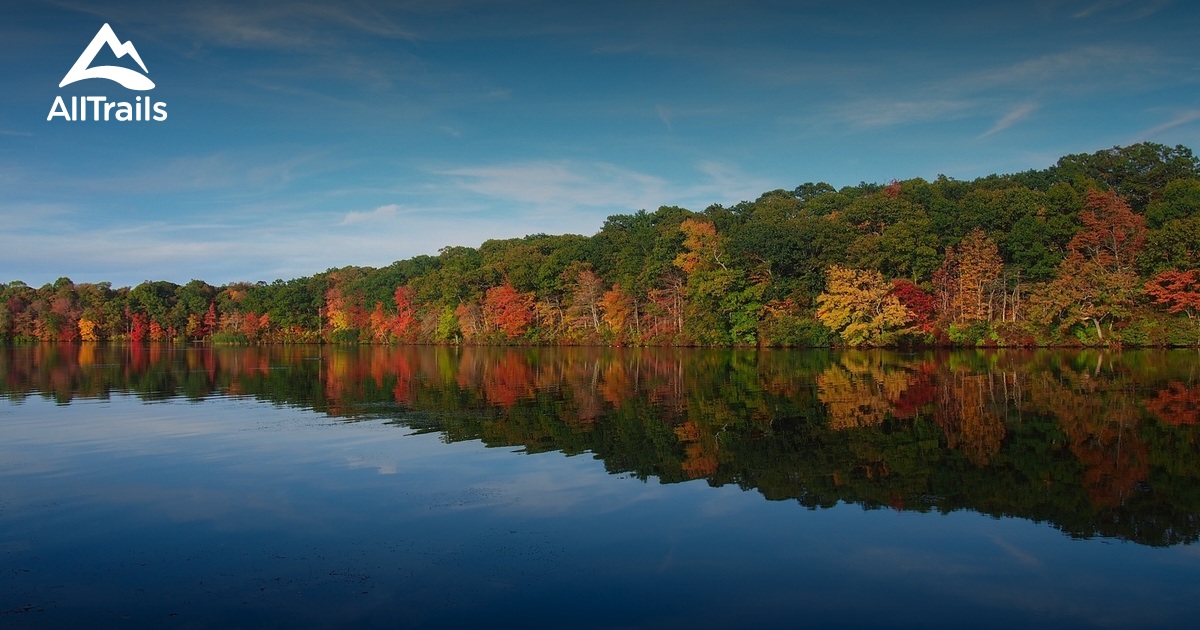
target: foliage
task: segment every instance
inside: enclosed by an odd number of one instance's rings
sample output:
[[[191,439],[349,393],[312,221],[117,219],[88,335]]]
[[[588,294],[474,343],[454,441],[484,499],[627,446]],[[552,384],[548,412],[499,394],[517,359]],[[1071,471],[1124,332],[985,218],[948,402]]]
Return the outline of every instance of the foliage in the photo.
[[[978,345],[1181,343],[1196,311],[1186,277],[1200,268],[1200,168],[1190,149],[1143,143],[1064,157],[1048,169],[959,181],[944,177],[842,187],[817,182],[766,192],[754,200],[695,211],[673,206],[610,216],[594,236],[542,234],[486,241],[477,248],[456,246],[377,268],[347,266],[296,279],[214,286],[196,278],[183,285],[158,280],[115,289],[108,283],[76,283],[65,277],[37,289],[18,281],[0,284],[0,342],[21,343],[42,341],[207,342],[244,338],[249,343],[527,343],[650,345],[829,345],[835,341],[855,345],[943,343]],[[1161,322],[1162,333],[1147,328],[1146,316]],[[844,277],[850,268],[864,275]]]
[[[871,270],[856,270],[834,266],[827,270],[828,282],[826,292],[817,297],[819,306],[816,315],[821,322],[839,334],[848,346],[880,346],[890,344],[902,335],[911,331],[912,315],[892,291],[892,287],[879,272]]]
[[[1200,270],[1192,269],[1187,271],[1170,270],[1159,273],[1152,278],[1144,285],[1144,292],[1158,304],[1165,307],[1169,313],[1184,313],[1193,321],[1200,312]]]

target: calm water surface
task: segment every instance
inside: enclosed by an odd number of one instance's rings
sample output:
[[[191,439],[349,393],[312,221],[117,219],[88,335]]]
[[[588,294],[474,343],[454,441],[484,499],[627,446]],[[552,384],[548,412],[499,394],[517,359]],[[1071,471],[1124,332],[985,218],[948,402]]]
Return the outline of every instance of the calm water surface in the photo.
[[[1200,606],[1200,377],[1196,352],[967,352],[938,354],[571,349],[323,348],[188,349],[163,347],[35,346],[0,351],[0,626],[115,626],[670,627],[973,625],[1178,626],[1193,624]]]

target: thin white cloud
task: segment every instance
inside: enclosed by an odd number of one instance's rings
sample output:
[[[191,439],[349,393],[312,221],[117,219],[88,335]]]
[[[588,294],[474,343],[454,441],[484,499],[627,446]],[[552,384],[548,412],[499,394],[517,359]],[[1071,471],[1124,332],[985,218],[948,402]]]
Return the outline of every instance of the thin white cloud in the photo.
[[[399,204],[386,204],[378,207],[370,211],[352,211],[346,214],[344,218],[338,225],[343,226],[358,224],[374,224],[384,221],[389,221],[395,219],[400,210]]]
[[[656,114],[670,132],[672,129],[672,123],[673,115],[671,109],[662,104],[657,104],[655,108]]]
[[[698,164],[697,169],[707,177],[706,181],[698,184],[693,184],[687,192],[687,196],[695,200],[693,204],[696,210],[714,203],[727,203],[755,199],[764,192],[778,186],[764,178],[750,175],[735,167],[725,163],[708,160]]]
[[[599,207],[630,210],[652,207],[661,201],[666,184],[664,180],[610,164],[537,161],[490,166],[470,167],[445,170],[435,173],[451,178],[457,187],[494,200],[514,202],[543,210],[574,210]]]
[[[1078,20],[1105,17],[1113,21],[1122,22],[1136,21],[1155,14],[1171,4],[1171,0],[1100,0],[1091,3],[1071,15],[1071,17]]]
[[[1093,3],[1083,9],[1078,11],[1071,16],[1076,19],[1082,19],[1090,17],[1095,14],[1120,5],[1126,4],[1126,0],[1106,0]]]
[[[82,191],[142,195],[172,193],[183,191],[253,191],[257,194],[266,191],[277,191],[291,184],[298,176],[297,171],[307,167],[318,169],[334,168],[328,160],[315,167],[317,154],[311,153],[289,156],[273,156],[271,160],[253,155],[221,152],[201,155],[182,155],[162,160],[158,163],[134,169],[119,167],[120,175],[106,176],[99,174],[85,178],[77,178],[61,175],[55,179],[56,190],[78,189]]]
[[[858,128],[866,129],[966,117],[977,104],[971,100],[955,99],[933,99],[904,101],[884,100],[869,100],[839,106],[833,117],[839,122]]]
[[[1200,119],[1200,109],[1191,109],[1179,113],[1169,120],[1159,125],[1144,131],[1137,135],[1141,138],[1151,138],[1180,127],[1188,125]]]
[[[299,50],[316,46],[327,48],[337,42],[329,27],[339,26],[354,32],[388,38],[415,39],[415,35],[379,11],[364,4],[347,5],[320,3],[283,3],[276,5],[260,5],[250,8],[240,4],[206,3],[195,6],[188,14],[186,26],[197,31],[202,41],[237,48],[269,48]]]
[[[10,232],[20,229],[34,230],[47,229],[56,229],[60,221],[64,222],[69,220],[78,213],[78,208],[70,204],[43,202],[0,203],[0,222],[4,227],[6,232]]]
[[[255,205],[229,209],[217,220],[207,223],[146,222],[131,218],[124,221],[110,220],[106,226],[89,228],[70,220],[86,210],[0,206],[0,221],[23,210],[40,213],[39,225],[53,223],[54,229],[0,230],[0,281],[22,280],[35,287],[65,275],[78,282],[111,282],[116,286],[131,286],[148,279],[183,283],[195,277],[214,284],[296,278],[347,265],[382,266],[420,254],[435,254],[442,246],[478,246],[488,239],[521,237],[535,232],[560,233],[599,229],[599,220],[566,215],[534,218],[527,212],[498,213],[493,206],[482,212],[468,207],[397,205],[394,218],[388,219],[393,210],[385,205],[332,231],[328,213],[281,206],[267,213]]]
[[[550,162],[529,162],[442,170],[436,173],[447,177],[454,188],[485,197],[484,204],[497,209],[504,205],[512,205],[530,219],[540,219],[550,215],[574,215],[575,230],[590,232],[598,228],[597,212],[625,213],[643,209],[651,210],[663,205],[679,205],[697,211],[715,203],[731,203],[754,198],[772,186],[766,179],[749,175],[732,165],[710,160],[697,163],[694,169],[700,176],[668,178],[638,172],[611,164],[566,161]]]
[[[780,120],[786,125],[803,127],[831,123],[861,130],[869,130],[919,123],[948,121],[989,115],[999,100],[1031,99],[1034,94],[1039,101],[1075,100],[1084,95],[1123,86],[1131,88],[1171,80],[1179,66],[1178,60],[1169,58],[1150,48],[1120,44],[1107,45],[1090,45],[1034,56],[989,68],[970,69],[921,84],[907,85],[907,93],[922,95],[918,98],[903,99],[871,97],[845,102],[831,102],[825,115]],[[1025,120],[1045,103],[1036,105],[1026,102],[1002,117],[979,138],[995,134]]]
[[[979,72],[962,78],[960,84],[963,89],[981,90],[1018,88],[1027,91],[1034,90],[1064,92],[1075,92],[1085,86],[1111,89],[1114,84],[1144,80],[1148,75],[1145,68],[1158,68],[1165,71],[1171,64],[1154,50],[1130,45],[1092,45],[1037,56],[996,68]]]
[[[1010,111],[1001,118],[989,129],[979,136],[979,138],[985,138],[1007,129],[1027,119],[1032,113],[1038,109],[1038,106],[1034,104],[1023,104]]]

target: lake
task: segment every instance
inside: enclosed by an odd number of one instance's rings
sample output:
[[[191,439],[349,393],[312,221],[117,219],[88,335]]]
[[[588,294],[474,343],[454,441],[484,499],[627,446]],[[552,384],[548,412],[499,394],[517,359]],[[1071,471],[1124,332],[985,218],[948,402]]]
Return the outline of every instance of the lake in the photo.
[[[965,351],[929,353],[576,348],[320,347],[191,348],[85,345],[0,348],[0,626],[567,627],[642,628],[955,625],[1184,626],[1200,614],[1200,355],[1195,351]]]

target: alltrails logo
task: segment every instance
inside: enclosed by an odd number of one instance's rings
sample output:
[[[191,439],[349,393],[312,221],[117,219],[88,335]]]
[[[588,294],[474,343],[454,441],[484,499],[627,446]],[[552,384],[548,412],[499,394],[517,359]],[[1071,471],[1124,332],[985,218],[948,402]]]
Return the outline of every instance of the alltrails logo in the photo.
[[[106,79],[117,83],[130,90],[145,91],[152,90],[156,86],[145,74],[149,72],[132,42],[121,42],[107,22],[100,29],[59,84],[60,88],[76,82],[91,79]],[[46,121],[60,117],[68,121],[165,121],[168,115],[166,102],[153,102],[149,95],[136,97],[133,102],[119,101],[109,101],[106,96],[71,96],[69,108],[66,100],[61,96],[56,96]],[[144,73],[120,66],[91,66],[96,56],[106,45],[118,59],[129,55]]]

